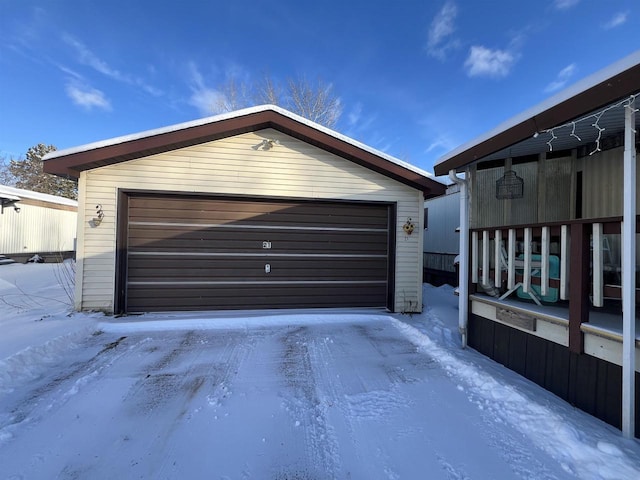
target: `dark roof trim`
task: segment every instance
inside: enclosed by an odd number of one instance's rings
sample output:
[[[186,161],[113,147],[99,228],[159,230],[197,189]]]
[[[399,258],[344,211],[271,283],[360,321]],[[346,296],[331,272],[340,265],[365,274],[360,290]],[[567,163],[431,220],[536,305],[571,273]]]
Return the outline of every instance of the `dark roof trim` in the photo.
[[[346,137],[277,107],[271,106],[264,106],[244,110],[220,116],[119,138],[75,148],[53,152],[44,157],[44,172],[78,178],[81,171],[87,170],[173,150],[254,131],[272,128],[420,190],[428,197],[443,194],[446,187],[416,167],[377,151]]]
[[[451,170],[460,168],[531,137],[535,134],[573,120],[595,110],[600,109],[640,90],[640,50],[618,62],[591,76],[535,107],[517,116],[484,135],[454,150],[441,158],[434,168],[436,176],[445,175]]]

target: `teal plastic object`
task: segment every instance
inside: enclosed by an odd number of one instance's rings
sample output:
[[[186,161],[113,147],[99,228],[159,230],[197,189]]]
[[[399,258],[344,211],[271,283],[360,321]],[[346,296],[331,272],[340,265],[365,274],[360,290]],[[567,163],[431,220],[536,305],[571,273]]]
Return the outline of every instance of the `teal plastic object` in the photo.
[[[531,285],[531,289],[542,302],[551,303],[557,302],[559,297],[558,289],[549,287],[547,290],[547,295],[543,296],[541,294],[541,287],[537,285]],[[549,278],[559,279],[559,257],[555,255],[549,255]],[[531,296],[523,291],[522,287],[519,287],[516,293],[519,298],[531,300]],[[541,277],[541,269],[532,267],[532,277]],[[531,255],[532,262],[541,261],[541,255]],[[522,254],[517,258],[523,258]],[[519,271],[520,274],[523,271]]]

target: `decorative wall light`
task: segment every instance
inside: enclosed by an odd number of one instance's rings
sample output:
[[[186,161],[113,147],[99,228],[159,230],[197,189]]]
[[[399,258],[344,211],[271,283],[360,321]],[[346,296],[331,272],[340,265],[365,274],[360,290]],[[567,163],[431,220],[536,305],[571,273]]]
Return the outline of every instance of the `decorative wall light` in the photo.
[[[415,224],[413,223],[411,218],[409,217],[403,226],[403,227],[404,232],[408,235],[411,235],[415,228]]]
[[[96,227],[100,225],[104,217],[104,213],[102,209],[102,205],[98,204],[97,206],[96,204],[96,217],[93,218],[90,222],[90,223],[92,227]]]
[[[504,173],[503,177],[502,177],[496,181],[496,199],[516,199],[523,198],[524,182],[522,178],[518,177],[514,171],[509,170]]]

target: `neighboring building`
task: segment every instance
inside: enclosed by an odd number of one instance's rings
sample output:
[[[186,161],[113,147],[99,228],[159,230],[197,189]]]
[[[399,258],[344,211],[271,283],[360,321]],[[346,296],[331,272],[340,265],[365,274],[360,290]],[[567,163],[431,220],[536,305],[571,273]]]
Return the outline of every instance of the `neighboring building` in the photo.
[[[423,267],[424,271],[423,278],[424,282],[437,286],[447,283],[453,286],[458,285],[458,277],[455,260],[459,252],[459,242],[460,236],[458,232],[460,221],[459,211],[460,205],[459,187],[456,183],[447,187],[446,194],[426,200],[424,204],[425,212],[424,216],[425,220]]]
[[[262,106],[47,154],[44,159],[45,172],[78,178],[80,214],[76,276],[76,309],[124,313],[171,310],[336,307],[378,307],[397,312],[419,312],[422,308],[422,215],[424,198],[444,193],[445,187],[423,171],[275,106]]]
[[[463,230],[469,246],[461,255],[461,277],[469,273],[460,288],[460,324],[463,342],[539,384],[578,407],[622,429],[627,437],[640,430],[638,339],[636,333],[637,273],[640,265],[637,246],[638,208],[636,156],[640,123],[640,51],[631,56],[594,75],[442,158],[435,168],[436,175],[464,173],[465,181],[459,179],[462,194],[469,196],[468,224]]]
[[[16,261],[25,261],[36,253],[48,261],[58,261],[62,258],[69,258],[74,253],[77,224],[77,201],[61,197],[0,185],[0,201],[2,212],[0,216],[0,254]]]

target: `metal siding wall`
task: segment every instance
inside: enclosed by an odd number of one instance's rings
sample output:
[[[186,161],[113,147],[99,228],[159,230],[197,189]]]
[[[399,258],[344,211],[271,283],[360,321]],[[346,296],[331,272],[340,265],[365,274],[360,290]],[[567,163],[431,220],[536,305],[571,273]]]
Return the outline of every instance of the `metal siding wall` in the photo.
[[[583,218],[597,218],[611,216],[622,216],[622,211],[623,149],[617,148],[598,153],[591,156],[587,156],[582,159],[583,169]]]
[[[428,227],[424,233],[424,252],[455,254],[459,253],[459,234],[454,231],[459,225],[460,193],[454,193],[425,201],[425,208],[428,209]]]
[[[442,254],[424,253],[423,258],[423,268],[428,269],[439,270],[449,272],[455,272],[454,261],[456,255],[452,254]]]
[[[622,182],[623,178],[623,158],[624,148],[620,147],[582,158],[583,184],[583,218],[598,218],[610,216],[622,216],[623,202]],[[620,235],[607,236],[614,264],[618,266],[621,248]],[[637,169],[636,185],[640,185],[640,169]],[[640,248],[636,253],[637,263],[640,264]],[[640,195],[636,200],[636,207],[640,210]],[[608,186],[604,189],[602,185]]]
[[[544,198],[540,198],[540,204],[544,203],[544,207],[543,215],[540,215],[540,223],[570,220],[571,216],[570,208],[571,204],[571,188],[567,188],[571,185],[571,180],[572,158],[569,157],[545,160],[544,165]]]
[[[512,169],[524,182],[523,198],[510,200],[496,200],[504,203],[506,208],[510,208],[510,218],[507,218],[507,224],[515,225],[522,224],[537,223],[538,219],[538,162],[530,162],[528,163],[513,165]]]
[[[477,171],[476,176],[474,200],[472,203],[472,217],[471,228],[478,228],[498,226],[504,224],[506,202],[503,200],[498,200],[495,195],[496,187],[496,181],[504,175],[504,167],[497,167]]]
[[[5,254],[34,253],[61,251],[74,251],[74,240],[76,236],[77,213],[69,211],[52,209],[33,205],[18,204],[21,213],[17,213],[12,209],[5,209],[4,214],[0,215],[0,253]]]

